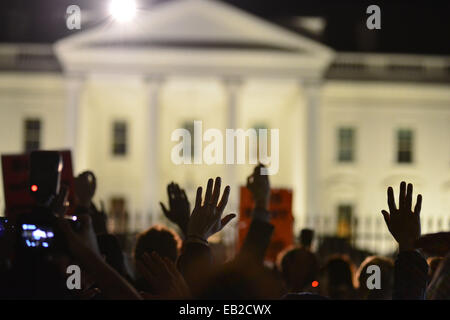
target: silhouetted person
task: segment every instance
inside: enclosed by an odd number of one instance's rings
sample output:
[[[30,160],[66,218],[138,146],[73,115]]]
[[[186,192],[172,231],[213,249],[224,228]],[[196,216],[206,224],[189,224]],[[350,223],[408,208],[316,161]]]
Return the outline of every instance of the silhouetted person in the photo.
[[[179,254],[180,245],[181,241],[178,235],[173,231],[167,228],[160,226],[153,226],[137,236],[137,241],[134,250],[134,259],[136,264],[138,260],[143,258],[142,257],[145,253],[150,254],[155,251],[160,257],[169,259],[173,262],[176,262]],[[148,286],[146,281],[142,277],[137,269],[136,274],[136,288],[147,292],[151,294],[153,289]]]
[[[291,293],[296,293],[310,290],[313,281],[317,281],[317,278],[319,270],[319,264],[315,255],[309,250],[299,247],[301,248],[292,248],[280,253],[277,259],[278,268],[281,273],[285,283],[287,291]]]
[[[348,257],[339,255],[335,255],[330,258],[322,270],[320,285],[322,295],[324,295],[332,299],[347,300],[356,298],[356,293],[353,282],[354,266]]]
[[[310,229],[302,229],[299,236],[300,245],[305,248],[308,249],[310,249],[311,248],[314,237],[314,230]]]

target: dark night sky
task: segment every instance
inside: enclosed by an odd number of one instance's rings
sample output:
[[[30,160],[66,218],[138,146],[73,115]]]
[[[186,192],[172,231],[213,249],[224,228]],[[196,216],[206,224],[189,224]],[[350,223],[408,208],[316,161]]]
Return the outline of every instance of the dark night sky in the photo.
[[[288,25],[289,18],[296,16],[323,16],[327,18],[327,27],[320,41],[339,51],[364,51],[394,53],[405,53],[450,54],[450,1],[394,1],[358,1],[318,0],[314,1],[290,0],[225,0],[229,3],[279,24]],[[0,4],[0,42],[50,43],[73,32],[66,29],[65,24],[65,10],[69,4],[77,4],[83,9],[93,10],[97,18],[94,24],[99,23],[105,18],[106,10],[109,0],[2,0]],[[365,28],[365,20],[367,16],[365,10],[369,4],[378,4],[381,8],[382,26],[381,30],[372,31]],[[139,0],[139,5],[144,8],[149,7],[156,2],[173,1],[178,0]],[[89,26],[83,25],[84,30]]]

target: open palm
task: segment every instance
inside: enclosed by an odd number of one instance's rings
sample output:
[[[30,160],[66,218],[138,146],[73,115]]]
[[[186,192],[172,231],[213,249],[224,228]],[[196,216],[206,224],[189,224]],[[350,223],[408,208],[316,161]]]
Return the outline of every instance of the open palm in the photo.
[[[400,187],[399,202],[399,206],[397,209],[394,198],[394,193],[392,187],[389,187],[387,192],[389,211],[381,210],[387,226],[390,232],[399,244],[401,250],[409,250],[414,248],[414,242],[419,238],[421,233],[420,214],[422,202],[422,197],[419,193],[414,210],[412,210],[412,204],[413,184],[408,184],[407,188],[405,182],[401,182]]]

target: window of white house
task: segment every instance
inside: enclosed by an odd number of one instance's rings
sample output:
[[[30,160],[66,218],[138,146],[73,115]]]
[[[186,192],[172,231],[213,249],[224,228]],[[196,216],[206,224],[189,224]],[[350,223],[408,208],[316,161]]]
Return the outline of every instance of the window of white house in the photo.
[[[124,121],[115,121],[113,124],[113,137],[112,152],[114,156],[123,156],[127,154],[127,123]]]
[[[353,211],[353,207],[351,204],[345,203],[343,204],[339,204],[337,208],[337,236],[343,238],[351,238],[352,234]]]
[[[31,151],[40,149],[41,145],[41,127],[42,127],[40,119],[32,118],[34,119],[25,119],[24,124],[24,151],[27,152],[31,152]]]
[[[125,198],[121,196],[115,196],[110,199],[110,207],[108,223],[109,230],[113,233],[123,234],[128,231],[128,222],[129,217],[127,211],[127,202]]]
[[[338,129],[338,152],[337,156],[338,162],[353,162],[355,157],[355,129],[350,127],[342,127]]]
[[[412,163],[413,161],[413,152],[414,138],[414,134],[412,130],[408,129],[400,129],[398,130],[397,131],[397,162],[400,163]]]

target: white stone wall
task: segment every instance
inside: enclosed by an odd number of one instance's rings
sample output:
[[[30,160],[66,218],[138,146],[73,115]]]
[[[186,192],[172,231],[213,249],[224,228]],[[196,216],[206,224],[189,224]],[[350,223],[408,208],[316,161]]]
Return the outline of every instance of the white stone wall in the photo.
[[[319,221],[318,231],[332,234],[336,229],[334,222],[337,205],[342,202],[352,203],[362,231],[380,228],[385,231],[380,210],[386,207],[386,187],[392,184],[396,190],[401,179],[414,183],[416,191],[424,195],[423,212],[424,232],[449,230],[448,220],[450,209],[450,92],[448,85],[428,84],[403,84],[372,82],[328,81],[323,85],[321,93],[319,156],[318,207],[321,217],[329,217],[328,225]],[[78,137],[81,141],[78,153],[78,171],[91,168],[98,176],[98,190],[96,198],[108,204],[111,197],[121,196],[126,198],[130,215],[147,213],[145,187],[147,128],[148,91],[142,77],[130,76],[95,75],[85,78],[80,99],[79,126]],[[280,171],[270,178],[274,187],[293,188],[295,196],[294,209],[297,232],[303,226],[305,210],[304,193],[306,182],[305,167],[305,103],[300,84],[296,81],[246,79],[241,86],[238,97],[237,126],[244,129],[259,125],[280,129]],[[194,78],[172,77],[164,80],[160,90],[159,149],[159,170],[158,198],[166,200],[166,184],[173,180],[185,187],[193,203],[197,185],[206,183],[208,177],[223,176],[224,184],[228,184],[226,165],[174,165],[170,159],[170,152],[175,143],[170,138],[172,131],[187,121],[202,120],[204,129],[211,128],[225,130],[227,115],[226,91],[222,81],[216,78]],[[46,149],[60,149],[65,147],[65,89],[63,76],[56,74],[16,74],[1,73],[0,81],[0,153],[17,153],[22,151],[23,118],[36,116],[43,120],[42,147]],[[336,163],[336,129],[348,125],[356,127],[356,161],[350,165]],[[414,164],[398,165],[395,161],[395,130],[399,127],[411,127],[415,132]],[[128,152],[126,157],[113,157],[111,151],[113,120],[126,120],[128,124]],[[236,166],[237,183],[245,184],[245,177],[253,170],[251,165]],[[382,250],[391,250],[392,243],[387,241]],[[371,244],[361,241],[359,245],[370,248]],[[436,224],[442,218],[441,227]]]
[[[423,195],[422,217],[424,233],[450,229],[450,215],[448,203],[450,196],[449,190],[450,176],[450,93],[448,85],[400,84],[368,82],[336,82],[327,82],[323,90],[321,124],[320,187],[321,192],[320,211],[327,216],[336,217],[336,206],[341,202],[348,202],[353,204],[363,232],[368,231],[367,219],[375,218],[380,227],[384,228],[384,222],[380,210],[387,208],[386,199],[386,188],[393,185],[397,195],[399,184],[402,180],[413,183],[415,187],[415,194],[419,193]],[[356,162],[349,164],[339,164],[336,160],[336,131],[339,126],[352,126],[356,128]],[[396,164],[396,129],[406,127],[414,130],[414,160],[412,164]],[[442,224],[440,228],[435,224],[442,217]],[[432,217],[432,224],[428,223]]]
[[[23,122],[25,118],[31,117],[37,117],[41,119],[42,123],[41,133],[42,137],[42,148],[49,149],[60,149],[64,147],[64,121],[64,108],[65,100],[63,83],[61,75],[57,74],[48,74],[42,73],[38,74],[30,73],[23,74],[1,72],[0,78],[0,154],[11,154],[23,152],[23,137],[24,131]],[[2,211],[4,207],[3,186],[3,182],[0,185],[0,207]],[[2,179],[2,174],[0,171],[0,178]]]

